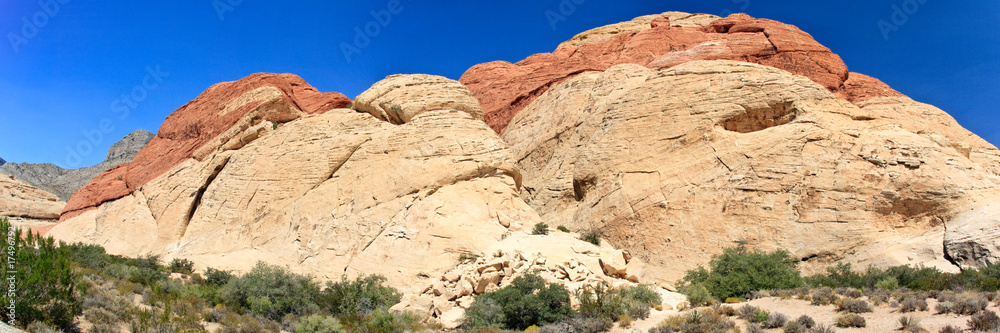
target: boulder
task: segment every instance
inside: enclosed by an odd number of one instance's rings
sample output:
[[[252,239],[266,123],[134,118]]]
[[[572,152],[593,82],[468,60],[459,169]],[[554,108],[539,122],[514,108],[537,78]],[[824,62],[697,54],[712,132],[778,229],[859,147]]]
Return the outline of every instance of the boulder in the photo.
[[[607,276],[623,278],[626,274],[626,264],[625,257],[621,250],[609,249],[602,249],[600,253],[600,264],[603,271]]]
[[[467,87],[456,81],[441,76],[421,74],[406,75],[398,74],[389,76],[377,83],[354,99],[353,108],[360,111],[369,113],[378,118],[396,124],[407,123],[416,116],[424,112],[436,110],[457,110],[469,113],[475,119],[483,119],[483,112],[479,103]]]

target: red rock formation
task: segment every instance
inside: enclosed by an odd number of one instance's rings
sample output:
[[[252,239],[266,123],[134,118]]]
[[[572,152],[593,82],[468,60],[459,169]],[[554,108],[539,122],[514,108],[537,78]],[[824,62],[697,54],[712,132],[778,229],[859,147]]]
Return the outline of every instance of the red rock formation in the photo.
[[[171,113],[163,123],[156,136],[135,157],[131,163],[123,164],[109,170],[98,176],[72,196],[61,215],[61,220],[68,219],[105,202],[123,197],[187,159],[193,157],[194,152],[228,129],[249,112],[267,101],[253,96],[252,92],[262,88],[272,87],[281,91],[285,103],[309,114],[317,114],[348,105],[351,101],[341,93],[321,93],[298,76],[291,74],[258,73],[233,82],[224,82],[211,86],[197,98]]]
[[[587,71],[602,71],[616,64],[633,63],[656,69],[669,68],[692,60],[735,60],[763,64],[806,76],[832,91],[839,91],[848,77],[848,70],[842,59],[797,27],[771,20],[753,18],[745,14],[734,14],[702,26],[686,24],[682,26],[672,25],[668,17],[658,17],[650,22],[647,29],[624,29],[605,38],[588,41],[585,33],[562,45],[552,53],[533,55],[515,64],[499,61],[476,65],[465,72],[460,81],[472,90],[483,106],[486,121],[497,133],[502,133],[515,114],[544,92],[552,85],[576,74]]]
[[[888,85],[877,79],[863,74],[851,72],[848,80],[844,82],[844,88],[836,93],[838,96],[855,104],[863,102],[873,98],[884,97],[901,97],[906,96],[901,93],[893,89]]]

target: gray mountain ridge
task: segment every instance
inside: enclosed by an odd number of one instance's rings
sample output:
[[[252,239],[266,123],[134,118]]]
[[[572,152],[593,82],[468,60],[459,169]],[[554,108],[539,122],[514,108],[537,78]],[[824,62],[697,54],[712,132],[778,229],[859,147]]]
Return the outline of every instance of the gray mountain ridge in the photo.
[[[57,196],[61,201],[68,201],[73,194],[88,183],[95,177],[106,170],[118,165],[128,162],[156,135],[146,130],[141,129],[130,133],[110,147],[105,160],[97,165],[75,169],[65,169],[50,163],[7,163],[0,159],[0,174],[10,175]]]

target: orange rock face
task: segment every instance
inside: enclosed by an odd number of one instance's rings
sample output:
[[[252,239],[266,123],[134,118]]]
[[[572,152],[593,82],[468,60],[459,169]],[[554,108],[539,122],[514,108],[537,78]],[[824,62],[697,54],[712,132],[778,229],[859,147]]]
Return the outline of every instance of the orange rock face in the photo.
[[[703,14],[679,16],[675,13],[664,13],[654,18],[638,19],[626,23],[631,26],[609,33],[609,26],[585,32],[562,44],[552,53],[533,55],[515,64],[499,61],[476,65],[465,72],[459,81],[471,89],[483,106],[486,121],[497,133],[502,133],[513,116],[553,85],[581,72],[606,70],[613,65],[631,63],[654,69],[664,69],[695,60],[734,60],[762,64],[806,76],[833,92],[841,90],[848,77],[848,69],[841,58],[814,40],[812,36],[794,26],[771,20],[753,18],[745,14],[734,14],[722,19],[695,20],[691,17],[711,17]],[[637,23],[646,25],[636,29]]]
[[[163,174],[183,161],[194,156],[196,151],[217,138],[251,111],[265,103],[275,103],[269,96],[275,96],[290,107],[307,114],[317,114],[348,105],[352,101],[342,94],[319,92],[298,76],[291,74],[257,73],[237,81],[220,83],[210,87],[197,98],[171,113],[164,122],[157,134],[149,143],[131,162],[117,166],[96,177],[87,185],[74,194],[67,204],[60,219],[64,220],[96,207],[103,203],[129,195],[138,187]],[[293,120],[277,118],[265,120],[281,122]]]

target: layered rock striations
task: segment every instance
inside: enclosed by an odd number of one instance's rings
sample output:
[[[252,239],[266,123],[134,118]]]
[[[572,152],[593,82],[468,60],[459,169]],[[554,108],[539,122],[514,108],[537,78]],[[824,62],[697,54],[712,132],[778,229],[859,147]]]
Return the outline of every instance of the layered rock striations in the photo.
[[[333,280],[344,274],[379,273],[406,290],[453,267],[462,253],[478,253],[502,239],[504,235],[540,221],[536,213],[518,197],[520,175],[505,143],[472,112],[452,109],[459,106],[435,101],[475,101],[467,90],[451,89],[459,83],[423,76],[393,76],[383,83],[391,85],[428,79],[420,88],[426,91],[398,103],[406,121],[398,124],[378,119],[369,113],[343,108],[349,101],[337,99],[306,111],[299,108],[294,91],[282,91],[279,84],[256,75],[221,87],[214,87],[167,119],[157,138],[192,120],[205,124],[225,124],[228,128],[202,128],[199,133],[222,133],[213,138],[186,136],[188,157],[175,161],[179,153],[160,152],[153,161],[139,162],[170,141],[154,139],[130,164],[108,171],[74,196],[61,221],[49,234],[61,239],[99,243],[113,253],[135,255],[151,253],[194,260],[199,266],[241,270],[250,268],[258,260],[291,267],[296,271]],[[173,164],[167,171],[141,184],[132,183],[154,166]],[[376,105],[359,100],[356,109],[371,109]],[[230,117],[228,111],[244,115],[224,122],[216,118]],[[193,107],[213,102],[218,108]],[[230,92],[238,86],[243,95]],[[220,94],[234,99],[218,100]]]
[[[816,41],[808,34],[793,26],[770,20],[753,18],[744,14],[734,14],[724,19],[713,15],[669,12],[663,14],[642,16],[630,21],[588,30],[559,45],[552,53],[536,54],[514,64],[502,60],[472,66],[459,80],[471,89],[483,105],[486,122],[499,133],[503,133],[512,117],[553,85],[580,73],[590,71],[603,71],[616,64],[637,64],[653,69],[664,69],[693,60],[735,60],[762,64],[806,76],[831,91],[838,91],[848,77],[848,70],[841,58]]]
[[[189,258],[202,267],[245,270],[262,260],[327,279],[359,274],[381,274],[409,294],[403,307],[453,322],[473,295],[502,286],[527,267],[541,268],[549,279],[578,287],[584,283],[655,283],[665,287],[724,248],[743,241],[763,249],[787,249],[811,271],[836,262],[880,265],[921,264],[952,270],[1000,261],[1000,152],[939,109],[914,101],[876,79],[848,71],[841,59],[796,27],[739,14],[726,18],[670,12],[589,30],[560,45],[554,53],[534,55],[516,64],[494,62],[474,66],[458,81],[431,75],[392,75],[351,101],[338,93],[320,93],[293,74],[260,74],[214,86],[167,118],[156,137],[131,161],[101,174],[73,196],[50,234],[62,240],[97,243],[116,254]],[[597,248],[574,238],[530,236],[525,231],[538,222],[604,235],[605,244]],[[496,250],[501,264],[486,259],[460,265],[458,258],[489,255]]]
[[[0,216],[9,217],[16,217],[41,220],[54,220],[58,218],[65,204],[52,194],[39,189],[12,176],[6,175],[0,175]]]

